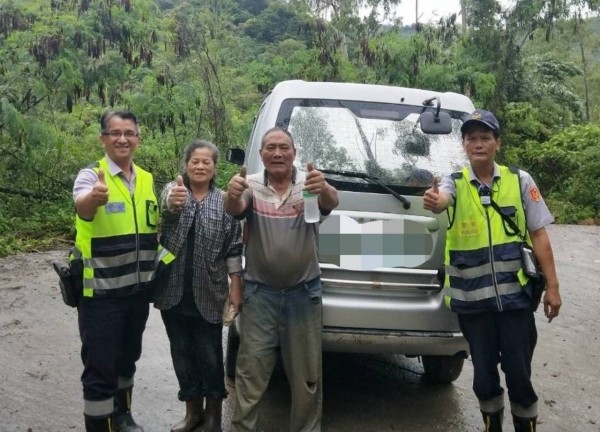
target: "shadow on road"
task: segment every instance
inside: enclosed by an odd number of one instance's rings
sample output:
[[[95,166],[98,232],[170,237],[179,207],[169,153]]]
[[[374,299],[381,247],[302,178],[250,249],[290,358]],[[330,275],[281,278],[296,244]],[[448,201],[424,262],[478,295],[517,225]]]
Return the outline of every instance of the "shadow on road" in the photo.
[[[469,428],[468,424],[476,424],[476,420],[465,418],[466,404],[473,403],[468,396],[470,391],[459,383],[444,385],[430,383],[423,377],[423,369],[418,359],[411,359],[401,356],[384,356],[349,354],[325,353],[323,362],[324,390],[323,430],[335,432],[372,431],[476,431],[476,428]],[[266,432],[286,431],[289,423],[290,394],[288,384],[282,369],[278,367],[272,378],[261,408],[261,429]],[[233,381],[228,381],[228,387],[231,394],[235,391]],[[225,409],[230,412],[232,400],[230,396]]]

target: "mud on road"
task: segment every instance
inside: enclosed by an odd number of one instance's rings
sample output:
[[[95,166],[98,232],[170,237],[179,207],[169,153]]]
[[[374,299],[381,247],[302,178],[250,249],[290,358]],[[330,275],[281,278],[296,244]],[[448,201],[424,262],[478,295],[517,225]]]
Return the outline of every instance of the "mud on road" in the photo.
[[[81,364],[76,310],[63,305],[57,286],[57,278],[51,267],[52,261],[65,258],[66,250],[43,252],[0,259],[0,432],[82,431]],[[534,359],[534,383],[540,398],[539,432],[600,432],[600,426],[600,291],[598,287],[600,259],[600,227],[566,226],[551,226],[549,230],[559,273],[563,306],[560,316],[549,325],[539,311],[537,315],[539,340]],[[418,431],[473,432],[481,430],[476,400],[471,390],[472,365],[467,360],[461,377],[450,386],[433,386],[422,380],[422,368],[417,359],[335,355],[325,357],[323,430],[336,432],[361,431]],[[177,386],[171,363],[166,335],[158,312],[152,309],[144,337],[144,350],[136,376],[133,413],[148,432],[167,431],[183,414],[183,404],[176,400]],[[272,381],[261,411],[266,432],[286,431],[289,403],[286,380],[280,377]],[[230,397],[224,407],[224,431],[229,431]],[[233,383],[227,382],[230,393],[235,391]],[[505,421],[505,430],[511,430],[508,417]]]

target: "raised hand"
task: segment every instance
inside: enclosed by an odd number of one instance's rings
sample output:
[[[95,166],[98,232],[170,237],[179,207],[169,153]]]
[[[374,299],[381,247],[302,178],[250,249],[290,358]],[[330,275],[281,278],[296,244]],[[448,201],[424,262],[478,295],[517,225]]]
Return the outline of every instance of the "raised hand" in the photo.
[[[325,187],[325,178],[322,172],[314,168],[314,164],[309,162],[307,165],[307,171],[305,183],[305,190],[313,194],[319,195],[324,189]]]
[[[227,193],[230,199],[236,200],[240,200],[244,192],[248,187],[246,179],[246,166],[242,166],[239,174],[233,176],[228,185]]]
[[[439,178],[434,176],[432,187],[426,190],[423,197],[423,209],[430,210],[436,212],[440,211],[439,207],[440,203],[439,182]]]
[[[103,169],[99,169],[98,174],[98,179],[94,185],[91,193],[92,201],[98,206],[105,205],[108,201],[109,196],[108,189],[105,178],[105,173]]]
[[[183,179],[180,174],[176,179],[176,185],[172,188],[168,199],[170,206],[176,209],[182,209],[185,205],[187,201],[188,197],[188,193],[187,189],[184,184]]]

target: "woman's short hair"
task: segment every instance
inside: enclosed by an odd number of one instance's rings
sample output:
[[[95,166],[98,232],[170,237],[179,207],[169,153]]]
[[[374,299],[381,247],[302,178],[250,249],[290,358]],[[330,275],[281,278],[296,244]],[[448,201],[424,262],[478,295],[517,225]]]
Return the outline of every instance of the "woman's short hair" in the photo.
[[[212,151],[212,159],[216,168],[220,153],[218,147],[211,142],[207,140],[197,139],[187,144],[185,148],[182,162],[183,166],[183,172],[182,176],[187,187],[189,187],[189,179],[187,175],[187,166],[195,150],[207,148]],[[210,186],[213,187],[215,180],[214,175],[210,182]]]

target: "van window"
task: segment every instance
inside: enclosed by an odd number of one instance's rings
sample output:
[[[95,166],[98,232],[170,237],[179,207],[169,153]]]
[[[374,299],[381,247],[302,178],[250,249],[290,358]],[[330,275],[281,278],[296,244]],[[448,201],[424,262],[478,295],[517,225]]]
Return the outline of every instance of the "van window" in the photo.
[[[429,187],[434,177],[445,175],[460,169],[466,164],[466,157],[462,147],[460,130],[462,113],[449,112],[452,118],[453,132],[447,135],[428,135],[423,133],[418,124],[419,115],[423,110],[423,106],[413,106],[355,101],[308,99],[287,99],[282,104],[278,116],[277,125],[288,129],[293,135],[297,149],[296,163],[302,170],[308,162],[313,162],[317,168],[362,173],[374,177],[403,193]],[[355,190],[375,192],[385,192],[360,178],[333,175],[328,177],[340,190]]]

